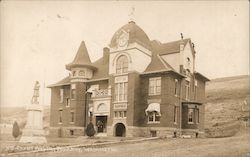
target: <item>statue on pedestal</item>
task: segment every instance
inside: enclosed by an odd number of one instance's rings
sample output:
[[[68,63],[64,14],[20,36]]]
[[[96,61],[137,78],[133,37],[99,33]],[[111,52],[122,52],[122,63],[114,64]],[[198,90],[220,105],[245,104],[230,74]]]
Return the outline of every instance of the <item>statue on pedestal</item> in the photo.
[[[36,81],[34,88],[34,93],[31,102],[31,104],[27,106],[28,115],[27,116],[27,122],[25,128],[23,129],[23,133],[21,138],[19,142],[24,143],[47,143],[47,141],[44,135],[43,124],[43,106],[39,104],[39,90],[40,86],[38,81]]]
[[[40,85],[38,81],[36,81],[34,88],[34,92],[31,102],[31,104],[39,104],[38,97],[39,99],[39,91]]]

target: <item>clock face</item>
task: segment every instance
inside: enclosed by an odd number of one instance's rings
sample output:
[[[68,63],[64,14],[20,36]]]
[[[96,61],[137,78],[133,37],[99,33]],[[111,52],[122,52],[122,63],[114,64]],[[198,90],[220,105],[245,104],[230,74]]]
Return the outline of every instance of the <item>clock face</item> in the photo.
[[[126,37],[124,36],[123,36],[119,38],[119,42],[118,42],[120,47],[123,47],[127,45],[128,41]]]
[[[118,41],[117,42],[119,47],[124,47],[128,45],[128,41],[129,39],[128,34],[127,34],[123,32],[123,34],[122,32],[118,38]]]

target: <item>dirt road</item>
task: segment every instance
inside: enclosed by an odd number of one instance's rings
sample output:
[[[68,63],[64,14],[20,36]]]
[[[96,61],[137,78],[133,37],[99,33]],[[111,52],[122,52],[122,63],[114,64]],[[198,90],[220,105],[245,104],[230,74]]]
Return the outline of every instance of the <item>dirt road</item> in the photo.
[[[37,157],[35,156],[44,157],[66,157],[70,156],[75,157],[81,157],[85,156],[90,157],[184,157],[182,156],[189,157],[250,157],[250,138],[249,134],[245,134],[237,135],[238,136],[223,138],[216,138],[194,139],[161,139],[150,141],[146,141],[137,143],[125,144],[112,145],[104,147],[85,148],[68,150],[64,150],[57,152],[53,152],[37,154],[29,154],[28,157]]]

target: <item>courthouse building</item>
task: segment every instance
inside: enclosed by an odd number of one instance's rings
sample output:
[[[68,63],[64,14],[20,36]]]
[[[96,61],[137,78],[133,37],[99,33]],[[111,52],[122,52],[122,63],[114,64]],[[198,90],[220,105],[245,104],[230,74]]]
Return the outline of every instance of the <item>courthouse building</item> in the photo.
[[[90,61],[87,45],[82,41],[73,61],[65,66],[71,74],[58,82],[49,86],[51,90],[50,136],[54,136],[65,137],[85,135],[85,129],[90,120],[94,124],[96,131],[96,136],[123,136],[127,137],[140,136],[148,137],[151,136],[164,136],[186,134],[193,136],[201,135],[204,130],[204,117],[205,85],[208,80],[205,76],[196,71],[195,65],[196,53],[194,46],[190,38],[184,39],[181,37],[179,40],[166,43],[162,43],[156,40],[150,40],[147,35],[134,21],[130,21],[115,32],[108,47],[103,48],[103,56],[95,62]],[[74,56],[74,52],[70,52]]]

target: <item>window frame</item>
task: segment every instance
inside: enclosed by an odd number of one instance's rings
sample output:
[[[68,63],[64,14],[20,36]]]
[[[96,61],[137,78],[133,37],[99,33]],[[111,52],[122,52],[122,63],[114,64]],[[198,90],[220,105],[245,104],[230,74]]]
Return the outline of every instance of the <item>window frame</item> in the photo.
[[[195,109],[193,108],[188,108],[188,118],[187,116],[188,120],[188,124],[194,124],[195,120],[195,114],[194,116],[195,112]],[[192,111],[192,112],[191,113],[191,111]],[[191,120],[191,121],[190,122],[190,120]]]
[[[123,102],[127,101],[128,93],[127,95],[128,91],[128,82],[117,82],[119,83],[115,83],[115,97],[114,95],[115,100],[113,101],[118,102]]]
[[[157,95],[161,95],[162,84],[161,77],[151,77],[153,78],[149,78],[148,93],[149,96]]]
[[[178,79],[175,79],[174,88],[174,95],[177,96],[178,96]]]
[[[186,100],[190,100],[190,82],[186,80],[185,89],[185,98]]]
[[[199,112],[199,108],[196,108],[195,119],[196,124],[199,124],[200,122],[200,117],[198,116],[200,116]]]
[[[160,123],[161,116],[156,113],[158,112],[154,111],[153,112],[149,112],[147,118],[148,116],[148,124],[151,124]],[[153,118],[151,122],[150,117],[152,114],[152,118]],[[160,118],[158,119],[160,120],[156,120],[156,117]]]
[[[70,123],[75,123],[75,112],[74,111],[70,111]]]
[[[120,119],[127,118],[127,111],[123,111],[125,110],[121,111],[114,111],[114,118],[116,119]]]
[[[70,107],[70,103],[71,99],[70,98],[66,98],[66,107]]]
[[[62,119],[63,115],[63,110],[61,109],[57,110],[59,111],[59,117],[58,121],[59,119],[58,124],[62,124],[63,122],[63,117]]]
[[[128,73],[128,69],[129,65],[127,64],[129,64],[128,59],[128,57],[124,55],[120,55],[117,59],[116,61],[116,65],[115,70],[116,74],[121,74]]]
[[[174,106],[174,124],[177,124],[178,118],[178,106]]]
[[[59,103],[63,103],[64,101],[64,89],[62,88],[60,88],[60,92],[59,95],[60,93],[60,98]]]

